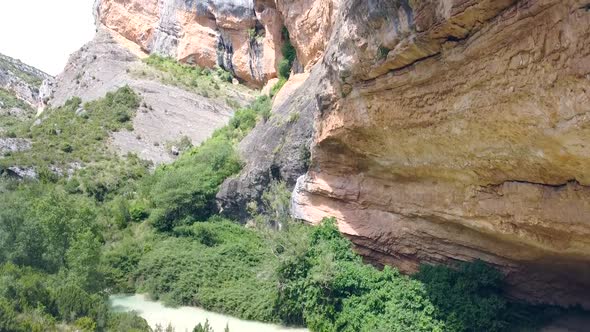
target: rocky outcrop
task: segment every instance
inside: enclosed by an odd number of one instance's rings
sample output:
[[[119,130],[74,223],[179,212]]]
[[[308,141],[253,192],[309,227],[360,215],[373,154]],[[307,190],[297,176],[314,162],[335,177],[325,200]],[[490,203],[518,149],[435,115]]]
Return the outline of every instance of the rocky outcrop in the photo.
[[[294,212],[297,217],[316,223],[324,216],[336,216],[342,231],[350,236],[363,254],[375,263],[396,265],[406,272],[414,272],[420,263],[446,263],[482,259],[501,268],[507,275],[514,295],[537,301],[566,305],[581,304],[590,308],[590,178],[590,128],[588,83],[590,78],[590,15],[586,1],[529,0],[475,1],[371,1],[349,0],[341,2],[334,30],[323,64],[327,69],[330,89],[319,92],[319,100],[332,100],[318,117],[311,171],[299,180],[294,199]]]
[[[63,73],[58,76],[51,86],[52,93],[49,102],[54,107],[60,106],[71,97],[78,96],[85,102],[103,97],[106,93],[127,85],[139,93],[142,100],[141,105],[133,120],[133,130],[112,133],[112,145],[123,155],[132,152],[144,159],[159,163],[171,162],[175,157],[169,146],[186,135],[195,144],[199,144],[210,136],[214,130],[225,125],[233,113],[233,109],[226,102],[227,98],[241,100],[246,103],[252,98],[249,94],[224,86],[224,97],[203,96],[196,91],[162,83],[158,78],[147,75],[152,69],[143,63],[138,56],[141,52],[130,47],[125,47],[125,40],[111,31],[101,27],[93,40],[71,56]]]
[[[51,76],[33,67],[27,65],[18,60],[9,57],[4,55],[0,54],[0,88],[9,91],[19,99],[36,108],[43,106],[43,99],[40,95],[40,91],[39,91],[44,80],[51,79]]]
[[[313,69],[311,77],[279,106],[275,104],[274,111],[287,115],[301,109],[316,120],[300,132],[313,133],[311,166],[306,175],[299,178],[293,196],[293,215],[316,224],[325,216],[336,216],[341,230],[350,237],[367,260],[379,265],[393,265],[410,274],[422,263],[451,264],[480,258],[505,272],[512,295],[536,302],[590,306],[590,204],[590,130],[588,81],[590,77],[590,12],[585,1],[531,0],[435,0],[431,1],[335,0],[322,17],[333,17],[321,30],[332,34],[319,37],[304,32],[297,37],[297,23],[306,21],[300,14],[285,19],[300,59],[316,59],[303,64]],[[247,164],[240,176],[225,183],[219,195],[221,206],[235,216],[246,218],[246,203],[256,200],[272,178],[290,182],[307,167],[293,158],[277,163],[273,151],[286,134],[270,123],[258,126],[242,145]],[[302,41],[309,37],[327,40],[325,51],[305,53]],[[287,17],[289,12],[297,13],[296,1],[277,1],[279,10]],[[306,100],[307,107],[288,107],[299,98]],[[308,141],[303,134],[296,143],[301,147]]]
[[[237,77],[253,85],[260,86],[268,80],[276,76],[276,68],[281,56],[282,37],[281,32],[283,23],[274,2],[269,0],[213,0],[201,1],[185,0],[98,0],[96,12],[97,21],[141,46],[145,51],[172,56],[182,61],[205,67],[219,66],[231,72]]]
[[[284,19],[285,25],[289,32],[291,41],[297,51],[297,60],[306,70],[310,70],[312,66],[322,58],[325,49],[332,33],[333,24],[338,8],[339,0],[276,0],[278,8]]]
[[[313,134],[313,126],[314,116],[317,112],[317,103],[315,97],[315,93],[323,73],[320,67],[308,74],[299,74],[292,77],[275,98],[271,117],[266,121],[258,124],[251,134],[246,137],[239,145],[239,152],[246,165],[238,177],[227,179],[222,186],[217,196],[218,203],[223,214],[239,220],[246,221],[250,215],[248,209],[254,202],[259,209],[263,206],[261,200],[262,195],[272,181],[282,181],[292,188],[295,184],[298,177],[306,172],[309,162],[309,148]]]
[[[11,153],[29,150],[31,147],[31,143],[29,140],[20,138],[0,138],[0,159],[4,153]]]

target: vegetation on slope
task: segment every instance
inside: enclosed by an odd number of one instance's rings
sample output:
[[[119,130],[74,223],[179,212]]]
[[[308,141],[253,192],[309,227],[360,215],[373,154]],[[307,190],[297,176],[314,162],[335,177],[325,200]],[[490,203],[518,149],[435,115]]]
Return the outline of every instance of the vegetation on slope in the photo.
[[[19,67],[18,60],[15,60],[2,55],[0,55],[0,69],[10,72],[15,75],[21,79],[25,82],[32,86],[37,87],[41,86],[43,79],[29,72],[21,70]]]
[[[23,101],[19,99],[10,91],[0,88],[0,137],[16,137],[16,132],[20,131],[20,128],[30,122],[35,113],[32,107]],[[12,111],[16,109],[16,112]]]
[[[296,60],[296,50],[292,44],[290,40],[289,32],[285,26],[282,30],[283,44],[281,50],[283,57],[279,64],[278,71],[279,81],[271,88],[270,95],[272,97],[274,97],[286,83],[290,76],[293,65]]]
[[[11,92],[5,89],[0,88],[0,109],[4,109],[19,108],[28,111],[33,111],[30,105],[19,99]]]
[[[86,331],[113,331],[146,330],[145,322],[130,315],[110,313],[106,300],[112,290],[135,290],[135,284],[125,284],[124,280],[132,280],[131,275],[136,260],[148,253],[150,248],[143,246],[124,247],[130,240],[143,239],[145,243],[165,245],[167,235],[157,234],[154,230],[171,231],[177,226],[190,224],[215,213],[214,196],[221,181],[239,170],[241,166],[234,149],[235,144],[257,123],[257,110],[270,104],[266,97],[259,99],[252,108],[240,110],[228,126],[220,130],[207,142],[186,152],[174,165],[163,166],[152,175],[148,174],[148,165],[132,155],[122,158],[110,151],[106,142],[110,132],[125,128],[139,104],[139,97],[130,88],[123,88],[99,100],[81,106],[78,98],[71,99],[63,107],[48,111],[40,124],[22,128],[18,134],[33,139],[33,151],[16,153],[2,160],[3,165],[24,164],[49,171],[40,173],[40,181],[16,182],[8,178],[0,178],[0,275],[4,281],[0,289],[0,331],[39,331],[62,329],[61,321]],[[55,173],[48,168],[82,162],[82,168],[69,175]],[[130,251],[122,257],[112,254],[110,248],[115,247]],[[144,249],[134,257],[133,250]],[[137,236],[138,231],[146,236]]]
[[[101,100],[84,105],[85,115],[75,112],[80,106],[80,99],[72,99],[63,107],[48,111],[41,124],[21,127],[17,133],[33,140],[33,151],[16,153],[0,161],[6,166],[25,164],[38,168],[41,182],[16,182],[8,178],[0,178],[0,310],[0,331],[49,331],[76,328],[86,331],[103,330],[147,331],[145,322],[129,314],[118,314],[110,311],[107,304],[107,285],[101,265],[104,236],[117,229],[115,201],[117,197],[129,193],[122,187],[132,186],[133,181],[146,174],[146,165],[136,158],[120,158],[109,152],[105,142],[110,132],[124,127],[137,107],[138,99],[134,92],[125,87]],[[88,166],[69,177],[56,174],[48,168],[83,161]]]
[[[16,164],[23,166],[65,166],[74,162],[82,162],[87,163],[100,160],[112,159],[114,154],[104,143],[112,132],[124,129],[130,129],[130,122],[139,104],[139,97],[128,87],[124,87],[113,93],[108,93],[105,98],[82,105],[80,98],[73,98],[69,100],[61,107],[57,109],[49,109],[44,112],[39,123],[27,123],[27,126],[21,126],[15,134],[19,137],[31,139],[33,143],[32,150],[13,154],[8,158],[2,161],[3,165]]]

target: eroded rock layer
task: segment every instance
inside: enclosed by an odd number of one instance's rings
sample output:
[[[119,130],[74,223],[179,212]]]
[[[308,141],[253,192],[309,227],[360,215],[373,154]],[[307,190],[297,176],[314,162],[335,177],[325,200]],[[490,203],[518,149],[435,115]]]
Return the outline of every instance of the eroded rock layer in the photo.
[[[269,79],[276,76],[276,68],[281,56],[282,37],[281,32],[283,24],[274,2],[269,0],[210,0],[204,1],[182,0],[97,0],[97,21],[141,46],[146,51],[172,56],[185,62],[197,64],[204,67],[219,66],[231,72],[237,77],[255,85],[261,85]]]
[[[566,305],[579,304],[590,307],[590,65],[590,14],[588,1],[570,0],[434,0],[428,1],[342,0],[335,18],[333,31],[322,65],[327,71],[328,88],[318,93],[319,109],[311,170],[298,181],[294,197],[294,214],[300,218],[316,223],[326,216],[336,216],[342,231],[350,236],[363,254],[376,263],[396,265],[406,272],[415,272],[420,263],[448,263],[482,258],[506,272],[514,295],[536,301]]]

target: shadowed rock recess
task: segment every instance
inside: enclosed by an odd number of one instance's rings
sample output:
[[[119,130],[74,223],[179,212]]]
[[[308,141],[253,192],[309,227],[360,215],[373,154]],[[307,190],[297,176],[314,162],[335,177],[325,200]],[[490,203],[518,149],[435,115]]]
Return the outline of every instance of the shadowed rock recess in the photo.
[[[445,0],[425,1],[333,1],[325,52],[307,81],[287,100],[309,99],[309,106],[275,106],[273,113],[298,112],[315,116],[309,171],[297,181],[293,199],[293,215],[314,224],[327,216],[336,216],[342,232],[349,236],[369,262],[396,266],[405,272],[414,273],[421,262],[450,264],[479,258],[505,271],[512,295],[537,302],[590,307],[590,116],[589,90],[590,69],[590,15],[586,1]],[[247,201],[254,198],[268,178],[284,179],[291,183],[304,159],[298,159],[292,150],[285,163],[268,162],[277,158],[275,143],[285,136],[266,136],[268,140],[253,139],[280,130],[272,121],[257,127],[243,145],[247,166],[240,176],[227,182],[220,195],[221,205],[243,217]],[[297,144],[306,144],[305,136]]]

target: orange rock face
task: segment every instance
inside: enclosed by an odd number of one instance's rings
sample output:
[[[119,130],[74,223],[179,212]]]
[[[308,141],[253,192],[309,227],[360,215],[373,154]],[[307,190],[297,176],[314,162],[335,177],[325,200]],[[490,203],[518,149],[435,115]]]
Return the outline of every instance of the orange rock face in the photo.
[[[317,123],[311,171],[298,181],[294,197],[294,212],[297,217],[316,223],[326,216],[336,216],[342,231],[350,236],[363,254],[375,263],[396,265],[406,272],[415,272],[420,263],[446,263],[482,259],[502,269],[507,275],[513,294],[533,301],[590,306],[590,29],[590,14],[584,2],[571,0],[498,0],[368,1],[346,0],[341,3],[322,65],[328,68],[328,88],[319,94],[321,109]]]
[[[276,69],[281,56],[282,37],[281,32],[283,25],[282,19],[273,1],[254,0],[211,0],[202,2],[165,0],[99,0],[98,11],[98,21],[102,24],[138,44],[146,51],[172,56],[182,61],[206,67],[220,66],[251,85],[260,86],[270,79],[276,76]]]
[[[135,1],[119,0],[106,0],[100,2],[99,9],[99,13],[100,22],[106,26],[140,45],[143,49],[148,50],[152,39],[155,26],[158,22],[159,10],[157,1],[149,0],[139,0]]]
[[[297,51],[298,60],[306,71],[319,60],[320,60],[331,36],[333,24],[338,7],[339,0],[277,0],[277,6],[284,18],[285,24],[289,31],[291,40]]]

